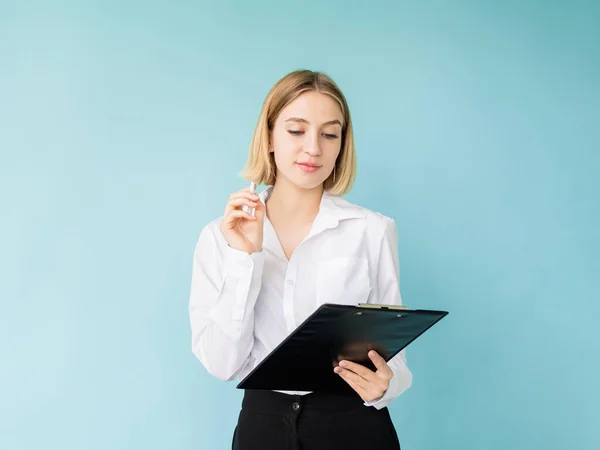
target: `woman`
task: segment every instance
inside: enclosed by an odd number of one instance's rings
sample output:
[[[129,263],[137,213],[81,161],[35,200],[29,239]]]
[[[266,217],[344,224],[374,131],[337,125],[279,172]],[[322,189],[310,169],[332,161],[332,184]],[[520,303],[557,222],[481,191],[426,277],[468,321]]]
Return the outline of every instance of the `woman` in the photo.
[[[263,105],[252,141],[244,178],[268,186],[259,196],[246,188],[229,196],[223,217],[210,222],[201,232],[195,249],[190,304],[193,352],[211,374],[222,380],[242,379],[322,303],[371,303],[400,304],[396,226],[392,219],[346,201],[341,196],[349,191],[355,178],[356,166],[351,117],[345,97],[335,83],[323,73],[301,70],[285,75],[270,91]],[[333,370],[355,390],[356,396],[339,396],[322,393],[265,391],[246,391],[233,440],[234,449],[394,449],[401,448],[386,406],[410,386],[412,379],[403,351],[387,362],[372,350],[369,355],[377,371],[343,360]]]

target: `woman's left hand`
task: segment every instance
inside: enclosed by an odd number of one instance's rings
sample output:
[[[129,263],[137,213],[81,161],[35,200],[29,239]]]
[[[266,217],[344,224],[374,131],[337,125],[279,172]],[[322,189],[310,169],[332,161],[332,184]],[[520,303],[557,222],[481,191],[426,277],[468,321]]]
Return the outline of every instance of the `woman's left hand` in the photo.
[[[375,372],[359,364],[345,360],[340,361],[338,366],[334,367],[334,372],[339,374],[360,396],[366,402],[371,402],[377,400],[383,396],[389,387],[389,383],[393,376],[393,372],[384,359],[376,351],[372,350],[368,354],[369,358],[373,361],[377,371]]]

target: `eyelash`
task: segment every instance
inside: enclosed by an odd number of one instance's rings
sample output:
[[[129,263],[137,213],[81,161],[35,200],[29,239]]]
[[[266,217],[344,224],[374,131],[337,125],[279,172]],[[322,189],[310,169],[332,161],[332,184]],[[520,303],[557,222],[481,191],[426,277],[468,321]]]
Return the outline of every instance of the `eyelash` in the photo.
[[[304,133],[303,131],[293,130],[288,130],[288,133],[292,134],[290,135],[298,136]],[[334,134],[329,134],[325,133],[324,136],[326,139],[330,139],[330,140],[338,138],[338,136]]]

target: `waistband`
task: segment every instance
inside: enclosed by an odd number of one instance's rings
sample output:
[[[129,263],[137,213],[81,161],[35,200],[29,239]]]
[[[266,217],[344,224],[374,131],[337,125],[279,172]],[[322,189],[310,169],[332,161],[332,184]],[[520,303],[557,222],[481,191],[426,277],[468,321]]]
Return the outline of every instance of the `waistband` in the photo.
[[[309,413],[322,414],[332,414],[355,409],[365,408],[363,400],[357,395],[343,395],[314,392],[303,395],[294,395],[278,392],[266,390],[245,390],[242,405],[242,410],[253,412],[266,414],[287,415],[294,415],[303,410],[305,414]]]

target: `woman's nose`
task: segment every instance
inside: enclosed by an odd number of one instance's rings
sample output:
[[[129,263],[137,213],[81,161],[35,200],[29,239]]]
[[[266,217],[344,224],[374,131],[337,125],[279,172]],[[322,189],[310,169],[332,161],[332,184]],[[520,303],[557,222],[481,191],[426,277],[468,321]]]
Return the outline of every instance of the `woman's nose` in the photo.
[[[312,135],[314,134],[307,133],[306,138],[304,144],[304,151],[312,155],[316,156],[320,155],[320,149],[318,136]]]

